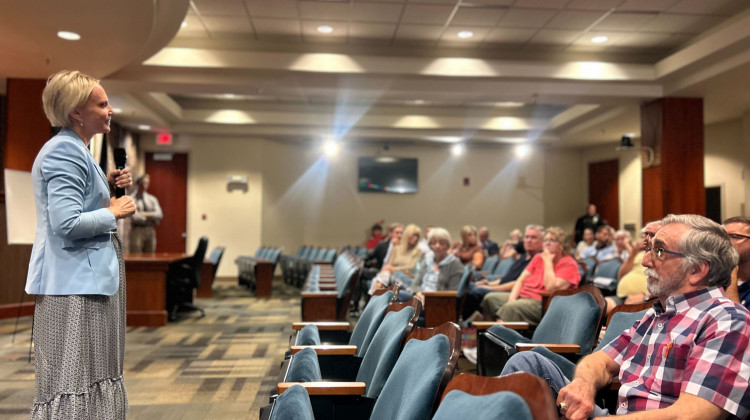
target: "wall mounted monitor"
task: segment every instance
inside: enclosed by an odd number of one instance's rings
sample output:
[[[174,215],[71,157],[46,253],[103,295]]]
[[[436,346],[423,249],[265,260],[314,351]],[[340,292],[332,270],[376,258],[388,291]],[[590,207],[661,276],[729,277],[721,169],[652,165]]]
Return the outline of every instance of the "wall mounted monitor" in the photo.
[[[418,158],[401,158],[380,156],[382,157],[359,157],[358,174],[358,187],[360,192],[369,192],[403,194],[412,194],[418,192]]]

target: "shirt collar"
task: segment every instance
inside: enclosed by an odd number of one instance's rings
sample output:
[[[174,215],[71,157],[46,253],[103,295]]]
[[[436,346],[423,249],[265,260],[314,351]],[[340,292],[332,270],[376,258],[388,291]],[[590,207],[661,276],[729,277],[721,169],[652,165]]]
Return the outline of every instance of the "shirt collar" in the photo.
[[[662,307],[661,301],[656,301],[653,306],[658,316],[663,313],[671,314],[677,312],[682,312],[699,305],[712,299],[723,297],[724,295],[721,288],[717,286],[715,286],[677,295],[669,296],[666,300],[666,307]]]
[[[438,263],[438,266],[443,266],[448,264],[452,262],[452,261],[457,258],[453,254],[449,254]]]

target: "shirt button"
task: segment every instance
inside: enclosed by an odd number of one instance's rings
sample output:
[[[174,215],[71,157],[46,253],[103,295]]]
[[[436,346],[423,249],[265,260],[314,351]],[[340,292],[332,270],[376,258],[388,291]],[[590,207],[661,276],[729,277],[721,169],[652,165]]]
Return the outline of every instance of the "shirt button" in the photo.
[[[621,403],[621,405],[619,405],[623,408],[626,408],[626,403]]]
[[[638,380],[636,380],[632,383],[635,385],[638,385],[639,381],[638,383]]]
[[[658,324],[657,325],[658,328],[662,328],[663,324],[660,323]]]

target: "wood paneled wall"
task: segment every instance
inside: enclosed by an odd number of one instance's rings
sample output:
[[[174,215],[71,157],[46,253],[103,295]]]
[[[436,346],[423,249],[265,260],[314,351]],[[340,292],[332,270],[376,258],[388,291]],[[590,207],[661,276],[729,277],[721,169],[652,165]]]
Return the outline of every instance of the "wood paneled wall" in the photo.
[[[0,125],[0,129],[6,136],[0,136],[0,143],[4,156],[4,168],[26,171],[30,171],[37,153],[50,136],[51,128],[43,112],[41,97],[46,81],[33,79],[8,79],[4,124]],[[0,277],[0,318],[16,316],[19,302],[22,296],[31,252],[31,245],[7,245],[5,194],[3,194],[0,200]],[[27,295],[24,299],[28,303],[23,306],[23,311],[26,315],[31,313],[33,299]]]

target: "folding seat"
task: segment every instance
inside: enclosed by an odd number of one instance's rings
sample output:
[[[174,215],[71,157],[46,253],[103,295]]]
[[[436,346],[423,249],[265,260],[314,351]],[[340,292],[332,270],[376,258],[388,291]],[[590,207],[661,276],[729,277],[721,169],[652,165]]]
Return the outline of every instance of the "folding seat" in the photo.
[[[618,272],[623,262],[618,258],[615,258],[600,262],[598,264],[591,282],[596,286],[600,288],[605,296],[614,295],[617,289],[618,277]]]
[[[446,322],[459,322],[467,294],[471,277],[472,267],[468,265],[465,267],[457,290],[450,290],[430,292],[423,292],[425,302],[424,315],[424,326],[428,327],[432,327],[440,325]]]
[[[484,277],[488,280],[495,280],[503,276],[508,272],[511,267],[516,261],[512,258],[506,258],[499,261],[492,272]]]
[[[590,353],[600,330],[606,311],[606,301],[599,290],[592,286],[584,286],[571,292],[567,291],[556,292],[552,296],[549,307],[530,339],[517,332],[518,327],[514,325],[512,329],[499,323],[478,334],[478,372],[484,376],[498,376],[508,359],[517,352],[531,349],[537,346],[544,346],[557,353],[561,353],[572,359],[576,360],[582,356]]]
[[[499,257],[497,254],[486,258],[480,270],[472,274],[477,281],[481,279],[492,273],[499,262]]]

